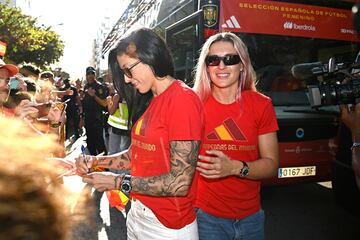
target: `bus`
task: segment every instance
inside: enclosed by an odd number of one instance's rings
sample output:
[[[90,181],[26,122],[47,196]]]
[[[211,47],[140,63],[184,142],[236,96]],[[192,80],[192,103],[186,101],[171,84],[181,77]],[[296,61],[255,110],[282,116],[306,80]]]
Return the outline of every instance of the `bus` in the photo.
[[[307,94],[307,85],[316,83],[316,77],[303,79],[295,78],[291,73],[292,66],[301,63],[320,62],[327,63],[333,56],[337,62],[354,62],[359,50],[359,39],[352,25],[351,8],[355,2],[342,1],[273,1],[253,0],[249,1],[239,0],[213,0],[211,1],[199,1],[197,11],[185,18],[167,27],[165,33],[167,42],[174,55],[176,77],[183,79],[190,84],[193,78],[192,71],[196,63],[200,48],[206,38],[219,31],[230,31],[235,33],[247,44],[252,62],[257,74],[257,89],[272,99],[274,105],[279,126],[278,137],[279,143],[280,163],[277,176],[263,181],[263,185],[327,181],[332,180],[333,189],[336,199],[341,203],[346,206],[349,199],[359,195],[351,167],[351,158],[350,151],[351,137],[346,130],[339,134],[338,106],[331,106],[314,109],[310,106]]]
[[[271,185],[327,181],[332,180],[334,193],[337,199],[345,201],[355,194],[359,195],[351,169],[349,149],[346,144],[339,144],[340,133],[339,111],[338,106],[326,106],[315,109],[311,107],[308,99],[307,85],[317,83],[317,77],[297,78],[292,75],[291,69],[295,64],[317,62],[327,63],[330,58],[335,58],[336,62],[353,62],[359,51],[359,39],[353,27],[351,9],[356,1],[300,0],[273,1],[269,0],[165,0],[163,1],[148,1],[154,3],[153,9],[157,14],[144,13],[142,18],[138,13],[139,22],[163,35],[173,54],[176,76],[191,86],[193,81],[193,71],[202,45],[208,37],[220,31],[230,31],[238,35],[248,46],[250,56],[257,75],[257,90],[271,98],[274,105],[279,126],[278,137],[279,143],[280,163],[277,176],[263,181],[263,185]]]

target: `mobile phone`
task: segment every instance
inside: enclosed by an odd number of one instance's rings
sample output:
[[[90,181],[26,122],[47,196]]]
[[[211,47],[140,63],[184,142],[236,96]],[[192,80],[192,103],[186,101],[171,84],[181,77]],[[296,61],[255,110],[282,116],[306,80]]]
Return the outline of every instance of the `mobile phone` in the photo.
[[[40,103],[35,106],[34,107],[38,109],[38,112],[36,117],[39,118],[40,118],[44,117],[48,115],[51,107],[51,103]]]
[[[9,82],[9,86],[10,90],[13,89],[18,89],[19,85],[19,80],[15,77],[11,77]]]

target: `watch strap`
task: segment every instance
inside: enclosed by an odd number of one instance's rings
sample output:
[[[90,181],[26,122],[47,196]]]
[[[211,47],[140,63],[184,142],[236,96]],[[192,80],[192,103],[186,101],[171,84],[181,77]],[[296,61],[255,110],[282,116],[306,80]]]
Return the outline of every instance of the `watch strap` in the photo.
[[[125,176],[124,174],[123,181],[130,181],[131,184],[132,176],[127,174]]]
[[[249,171],[249,169],[248,165],[245,161],[241,161],[243,164],[243,166],[241,170],[240,171],[240,177],[244,177],[248,175]]]

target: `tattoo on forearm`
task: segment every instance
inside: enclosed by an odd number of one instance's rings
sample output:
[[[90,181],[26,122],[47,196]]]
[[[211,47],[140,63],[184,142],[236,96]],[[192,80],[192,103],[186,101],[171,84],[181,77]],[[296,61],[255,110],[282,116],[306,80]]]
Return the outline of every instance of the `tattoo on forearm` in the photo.
[[[128,170],[130,169],[130,165],[131,155],[129,151],[120,155],[100,157],[98,157],[98,164],[100,167],[104,167],[114,169],[124,170]]]
[[[133,177],[132,183],[133,187],[133,191],[142,194],[150,195],[155,196],[182,196],[186,195],[191,185],[196,166],[200,143],[199,141],[172,141],[170,144],[170,172],[162,175],[150,177]]]
[[[121,155],[120,156],[120,160],[122,161],[118,161],[117,165],[117,169],[126,170],[130,169],[131,153],[129,152],[127,152]]]

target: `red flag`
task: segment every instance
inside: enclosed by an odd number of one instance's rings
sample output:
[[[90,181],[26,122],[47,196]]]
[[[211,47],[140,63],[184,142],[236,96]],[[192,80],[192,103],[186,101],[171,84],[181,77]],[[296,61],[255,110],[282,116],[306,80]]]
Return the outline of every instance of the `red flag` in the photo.
[[[126,208],[125,207],[129,199],[124,193],[118,190],[113,190],[109,191],[106,191],[106,193],[110,206],[111,207],[115,207],[120,211],[121,211]]]
[[[7,44],[4,42],[0,41],[0,56],[5,56]]]

